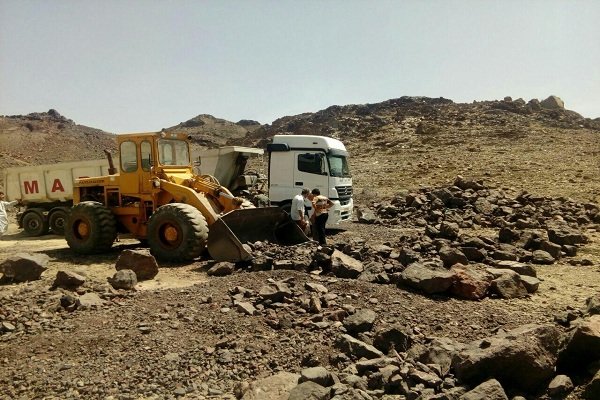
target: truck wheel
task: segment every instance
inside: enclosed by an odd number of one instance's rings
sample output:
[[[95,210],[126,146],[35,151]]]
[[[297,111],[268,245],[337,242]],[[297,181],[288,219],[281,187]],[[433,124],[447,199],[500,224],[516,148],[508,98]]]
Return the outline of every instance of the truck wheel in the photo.
[[[23,226],[24,231],[30,236],[40,236],[48,233],[48,222],[46,218],[43,214],[41,210],[32,209],[24,215],[22,220]]]
[[[66,222],[68,215],[68,210],[64,208],[56,208],[51,211],[48,219],[49,223],[49,227],[51,231],[55,234],[60,235],[64,235]]]
[[[65,227],[65,238],[70,248],[74,251],[81,254],[92,254],[104,252],[109,250],[117,236],[116,221],[111,211],[99,202],[87,201],[78,204],[73,207],[67,219]]]
[[[150,249],[153,255],[161,260],[170,261],[189,261],[199,256],[205,248],[208,236],[208,225],[205,218],[200,211],[191,205],[180,203],[173,203],[160,206],[149,220],[147,238]]]

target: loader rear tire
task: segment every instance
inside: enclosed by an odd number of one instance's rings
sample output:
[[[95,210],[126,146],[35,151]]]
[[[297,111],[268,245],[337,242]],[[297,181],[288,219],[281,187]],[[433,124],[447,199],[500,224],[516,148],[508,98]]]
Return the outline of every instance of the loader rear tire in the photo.
[[[95,254],[105,252],[109,250],[117,236],[116,219],[110,210],[101,203],[92,201],[86,201],[78,204],[73,207],[67,219],[65,227],[65,238],[70,248],[77,253],[82,254]]]
[[[190,261],[198,257],[202,253],[205,248],[208,237],[208,225],[206,220],[200,211],[191,205],[180,203],[171,203],[159,207],[149,220],[147,238],[151,253],[157,258],[166,261],[177,262],[186,261]]]

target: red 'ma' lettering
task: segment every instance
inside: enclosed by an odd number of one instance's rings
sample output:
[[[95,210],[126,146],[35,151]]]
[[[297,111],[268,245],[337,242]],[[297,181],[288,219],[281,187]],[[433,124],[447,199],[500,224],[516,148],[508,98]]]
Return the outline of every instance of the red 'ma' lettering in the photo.
[[[53,192],[59,191],[63,192],[65,191],[61,182],[60,179],[55,179],[51,190]]]
[[[38,181],[35,180],[30,182],[28,181],[24,181],[24,186],[25,194],[34,193],[39,193]]]

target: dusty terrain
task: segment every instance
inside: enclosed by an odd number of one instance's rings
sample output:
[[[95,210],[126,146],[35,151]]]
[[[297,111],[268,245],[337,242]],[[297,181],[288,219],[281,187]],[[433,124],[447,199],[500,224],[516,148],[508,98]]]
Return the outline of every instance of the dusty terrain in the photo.
[[[120,250],[140,248],[139,241],[123,237],[108,254],[84,257],[72,254],[63,238],[51,235],[34,239],[24,237],[13,223],[6,235],[0,237],[0,261],[18,253],[44,253],[50,257],[49,268],[37,282],[0,285],[0,321],[10,322],[16,329],[0,333],[0,398],[112,398],[116,399],[169,398],[234,398],[239,385],[283,371],[298,373],[305,367],[320,365],[339,372],[349,363],[334,344],[343,328],[322,315],[339,310],[371,309],[377,313],[375,327],[397,324],[408,325],[416,342],[425,343],[432,337],[450,337],[465,343],[529,323],[553,323],[565,313],[579,314],[587,298],[600,292],[600,235],[597,225],[589,225],[584,232],[590,239],[573,258],[564,258],[553,265],[535,265],[541,283],[537,292],[518,299],[485,298],[479,301],[461,300],[443,295],[427,295],[392,284],[382,285],[362,280],[285,270],[251,272],[241,269],[225,277],[207,276],[211,261],[204,257],[185,265],[163,265],[155,279],[139,283],[135,292],[113,291],[105,279],[113,275]],[[485,182],[494,187],[511,187],[540,195],[572,197],[583,202],[600,200],[598,121],[584,120],[568,110],[523,112],[524,105],[504,101],[462,105],[442,101],[398,100],[375,105],[334,107],[315,114],[287,117],[269,126],[254,128],[243,144],[257,143],[276,132],[312,133],[316,131],[341,138],[350,148],[357,208],[368,208],[395,195],[427,185],[450,184],[458,173]],[[256,292],[270,280],[287,280],[299,297],[307,293],[304,282],[322,283],[333,296],[320,318],[295,306],[293,300],[250,316],[238,311],[231,301],[237,286]],[[358,239],[370,246],[385,244],[395,248],[411,227],[352,222],[330,233],[330,246],[340,249]],[[76,271],[88,278],[78,292],[100,293],[106,302],[98,308],[68,312],[60,305],[60,298],[70,291],[50,288],[58,270]],[[498,230],[476,227],[463,230],[470,235],[496,237]],[[568,396],[572,399],[581,398],[582,385]],[[543,390],[526,398],[543,398]],[[572,262],[585,259],[587,266]],[[373,340],[369,332],[362,339]],[[573,378],[576,385],[587,383]]]

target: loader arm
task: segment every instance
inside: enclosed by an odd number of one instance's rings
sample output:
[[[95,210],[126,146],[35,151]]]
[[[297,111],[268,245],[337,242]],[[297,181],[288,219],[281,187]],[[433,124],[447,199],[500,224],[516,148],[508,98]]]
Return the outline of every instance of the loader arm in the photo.
[[[193,188],[161,179],[160,182],[160,187],[162,191],[160,196],[165,196],[165,194],[169,194],[177,202],[188,204],[193,206],[199,210],[203,214],[207,221],[208,225],[212,225],[218,218],[221,211],[219,203],[214,204],[215,201],[213,196],[207,196],[207,193],[201,191],[197,191]]]

